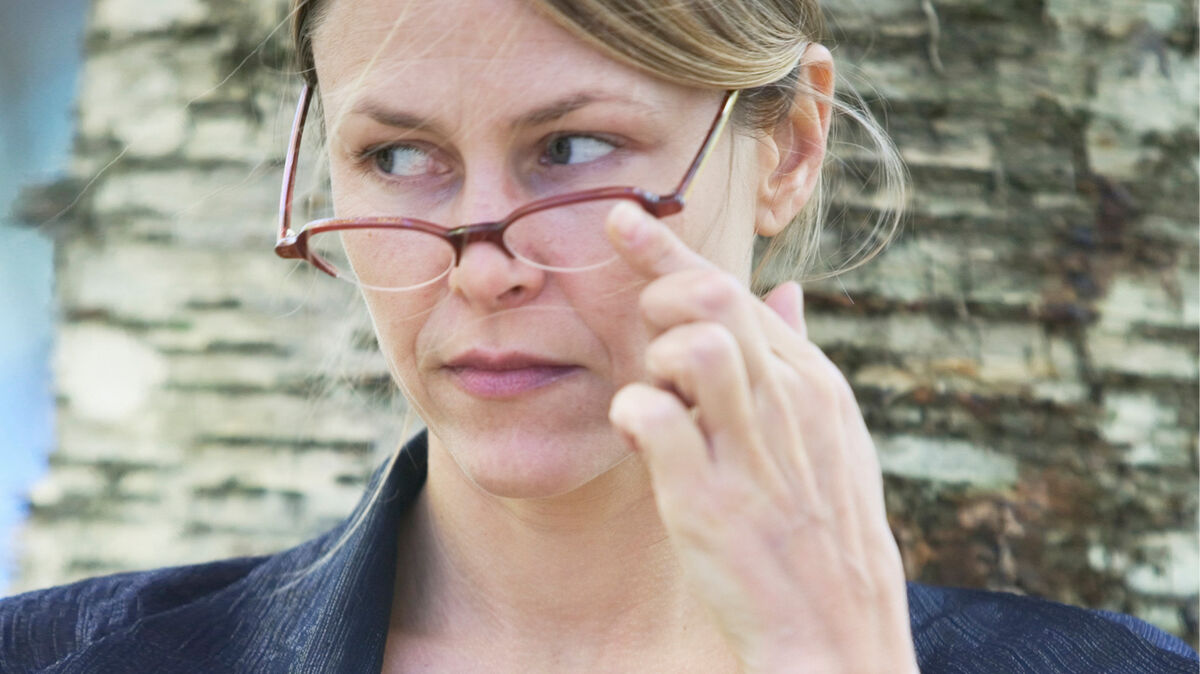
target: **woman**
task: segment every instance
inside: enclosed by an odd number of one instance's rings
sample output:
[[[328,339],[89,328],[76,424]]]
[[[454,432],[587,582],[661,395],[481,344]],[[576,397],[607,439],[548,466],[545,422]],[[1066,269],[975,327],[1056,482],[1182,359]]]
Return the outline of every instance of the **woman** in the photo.
[[[750,291],[756,237],[772,239],[776,258],[811,238],[833,102],[833,61],[820,42],[819,10],[809,2],[644,3],[552,0],[298,0],[295,35],[307,83],[289,161],[278,252],[360,285],[393,376],[429,428],[392,457],[351,519],[327,535],[273,556],[103,578],[0,602],[0,661],[3,671],[120,672],[632,671],[1195,671],[1195,656],[1177,641],[1139,621],[1007,595],[908,587],[885,519],[878,462],[848,384],[805,335],[800,287],[788,282],[758,300]],[[299,133],[312,91],[320,94],[336,220],[294,225],[289,220]]]

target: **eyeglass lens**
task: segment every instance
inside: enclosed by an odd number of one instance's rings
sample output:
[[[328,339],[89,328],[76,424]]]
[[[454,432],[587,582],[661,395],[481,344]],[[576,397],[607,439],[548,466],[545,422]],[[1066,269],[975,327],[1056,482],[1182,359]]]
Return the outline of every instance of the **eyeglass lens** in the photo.
[[[449,241],[418,230],[382,228],[340,230],[315,234],[308,239],[310,252],[318,254],[337,271],[339,277],[367,288],[385,290],[413,289],[439,279],[454,266],[455,252]],[[577,272],[600,267],[615,259],[616,255],[604,232],[604,220],[620,199],[597,199],[536,211],[513,221],[505,231],[504,240],[510,252],[527,264],[546,270],[560,272]]]

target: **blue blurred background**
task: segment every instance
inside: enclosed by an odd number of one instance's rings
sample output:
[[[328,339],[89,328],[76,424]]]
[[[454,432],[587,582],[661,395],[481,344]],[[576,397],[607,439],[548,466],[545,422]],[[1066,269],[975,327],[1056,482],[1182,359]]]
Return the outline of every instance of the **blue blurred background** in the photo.
[[[49,240],[28,227],[18,227],[9,219],[13,201],[23,185],[51,180],[66,169],[73,129],[72,108],[82,48],[82,34],[88,8],[88,0],[0,0],[0,597],[4,594],[12,572],[13,535],[23,516],[25,493],[43,471],[54,440],[50,361],[54,312],[52,292],[52,246]]]

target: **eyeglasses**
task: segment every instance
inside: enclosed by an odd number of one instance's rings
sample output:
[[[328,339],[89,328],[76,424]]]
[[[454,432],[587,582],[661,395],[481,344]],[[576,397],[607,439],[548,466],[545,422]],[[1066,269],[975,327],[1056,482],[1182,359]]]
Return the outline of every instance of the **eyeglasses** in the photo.
[[[467,246],[477,242],[491,242],[507,255],[539,269],[557,272],[577,272],[603,266],[617,257],[602,228],[610,208],[620,201],[632,201],[657,218],[682,212],[692,182],[712,150],[733,109],[739,92],[727,92],[702,144],[677,187],[668,195],[628,186],[601,187],[556,195],[526,203],[500,220],[448,228],[412,217],[367,217],[327,218],[311,221],[298,233],[291,229],[291,212],[301,138],[313,92],[307,84],[300,95],[286,158],[280,205],[279,230],[275,253],[285,259],[304,259],[326,274],[375,290],[414,290],[436,282],[457,265]]]

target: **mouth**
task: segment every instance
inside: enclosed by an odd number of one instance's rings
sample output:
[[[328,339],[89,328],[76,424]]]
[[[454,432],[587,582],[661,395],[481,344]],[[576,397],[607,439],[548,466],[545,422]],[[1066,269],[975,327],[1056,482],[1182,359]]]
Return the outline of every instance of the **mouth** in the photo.
[[[521,353],[487,353],[479,351],[472,351],[447,361],[445,367],[459,387],[472,396],[488,399],[498,399],[513,398],[532,391],[543,388],[581,371],[582,367]]]

